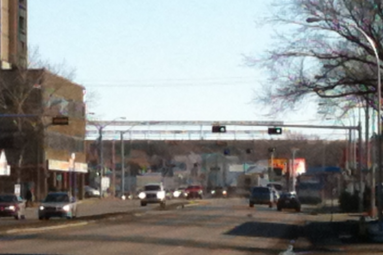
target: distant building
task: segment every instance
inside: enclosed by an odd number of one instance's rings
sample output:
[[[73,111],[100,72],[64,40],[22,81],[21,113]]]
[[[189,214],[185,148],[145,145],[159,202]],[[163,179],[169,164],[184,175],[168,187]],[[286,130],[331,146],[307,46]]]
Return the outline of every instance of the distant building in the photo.
[[[27,0],[0,0],[0,34],[1,32],[0,41],[0,65],[1,69],[8,69],[16,67],[26,67],[28,62],[27,39]]]

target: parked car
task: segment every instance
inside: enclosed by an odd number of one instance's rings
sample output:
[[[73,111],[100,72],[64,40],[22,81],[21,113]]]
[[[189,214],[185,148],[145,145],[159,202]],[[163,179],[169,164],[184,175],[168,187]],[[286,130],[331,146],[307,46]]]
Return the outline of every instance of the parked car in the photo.
[[[162,184],[163,183],[149,183],[144,186],[144,190],[140,192],[138,196],[141,201],[141,206],[145,206],[149,203],[160,203],[161,207],[165,207],[166,205],[166,192]]]
[[[260,187],[256,186],[258,187],[252,187],[250,193],[249,201],[249,205],[250,207],[254,207],[254,204],[264,204],[269,205],[270,208],[272,208],[274,203],[277,201],[275,199],[274,201],[274,196],[273,192],[270,188],[266,187]]]
[[[286,208],[290,209],[294,209],[298,212],[302,211],[301,210],[301,204],[295,192],[286,192],[282,193],[277,203],[277,210],[280,211],[281,211]]]
[[[86,186],[84,187],[85,191],[85,196],[86,198],[95,197],[99,197],[100,195],[100,191],[97,189],[93,188],[89,186]]]
[[[211,188],[210,195],[211,193],[211,197],[216,198],[226,198],[228,196],[228,192],[226,188],[220,187],[216,187],[212,189]]]
[[[47,220],[52,217],[55,217],[71,219],[77,217],[77,203],[75,198],[68,193],[64,192],[50,192],[46,197],[41,204],[38,209],[38,217],[40,220],[45,219]]]
[[[186,199],[198,198],[202,199],[203,197],[203,187],[199,185],[189,185],[185,190],[186,195]]]
[[[25,219],[25,215],[26,201],[24,200],[20,197],[13,194],[1,194],[0,197],[0,217],[13,217],[17,220],[21,219]]]

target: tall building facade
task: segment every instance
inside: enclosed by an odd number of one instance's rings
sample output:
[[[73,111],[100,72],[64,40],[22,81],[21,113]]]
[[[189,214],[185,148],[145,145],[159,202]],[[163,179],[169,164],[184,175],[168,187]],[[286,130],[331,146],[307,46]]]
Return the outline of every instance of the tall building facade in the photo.
[[[9,69],[17,67],[26,67],[28,62],[27,39],[27,0],[0,0],[0,34],[1,32],[0,41],[0,61],[1,69]]]

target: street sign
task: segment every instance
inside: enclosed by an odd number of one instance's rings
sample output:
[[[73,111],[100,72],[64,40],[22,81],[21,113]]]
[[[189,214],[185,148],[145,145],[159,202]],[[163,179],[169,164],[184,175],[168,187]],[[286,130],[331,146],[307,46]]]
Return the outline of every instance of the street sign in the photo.
[[[16,196],[20,196],[21,194],[21,185],[19,184],[15,184],[14,187],[14,193]]]
[[[53,117],[52,120],[52,125],[68,125],[69,123],[69,118],[64,116],[61,116],[57,117]]]
[[[0,156],[0,176],[9,176],[10,174],[10,165],[7,164],[7,161],[4,150],[2,150]]]

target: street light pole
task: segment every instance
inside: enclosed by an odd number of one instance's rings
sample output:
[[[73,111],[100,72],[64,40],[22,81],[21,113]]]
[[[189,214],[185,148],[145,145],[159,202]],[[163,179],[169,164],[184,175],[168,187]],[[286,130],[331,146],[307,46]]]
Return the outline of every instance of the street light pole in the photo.
[[[102,179],[104,175],[104,167],[103,148],[103,129],[107,126],[111,124],[118,119],[125,119],[125,117],[120,117],[116,118],[110,122],[102,126],[100,125],[96,125],[97,128],[99,133],[99,139],[100,139],[99,143],[100,165],[100,180],[99,184],[100,192],[100,200],[103,196],[102,183]]]
[[[383,227],[382,222],[383,218],[382,211],[382,200],[381,202],[382,192],[382,151],[381,144],[382,140],[381,136],[382,134],[382,130],[381,123],[382,125],[381,114],[381,109],[382,105],[381,100],[381,83],[380,62],[379,55],[374,40],[369,36],[360,28],[357,25],[349,24],[353,27],[359,31],[364,36],[371,46],[373,50],[376,60],[377,69],[378,75],[377,94],[378,100],[378,105],[377,109],[378,115],[377,122],[378,130],[377,134],[378,138],[377,140],[378,144],[378,183],[378,210],[379,230],[383,232]],[[313,23],[325,20],[324,19],[314,18],[308,18],[305,22]],[[375,196],[375,192],[372,192],[372,195]],[[375,186],[370,188],[375,189]],[[375,199],[371,199],[372,202]]]
[[[131,129],[139,124],[139,123],[132,125],[130,128],[124,131],[120,131],[121,150],[121,165],[122,177],[121,184],[122,196],[126,195],[125,194],[125,150],[124,141],[124,137],[123,137],[126,132],[131,131]],[[131,191],[131,187],[130,189],[131,184],[130,177],[131,179],[130,170],[128,173],[129,187],[129,191]],[[131,132],[130,134],[130,140],[131,138]],[[130,196],[133,194],[129,194]]]

